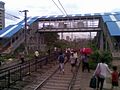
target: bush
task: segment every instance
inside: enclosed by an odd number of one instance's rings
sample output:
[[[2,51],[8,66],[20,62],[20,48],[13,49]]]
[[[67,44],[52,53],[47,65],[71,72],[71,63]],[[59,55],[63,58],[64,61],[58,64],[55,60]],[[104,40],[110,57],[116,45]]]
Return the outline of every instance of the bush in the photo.
[[[100,54],[98,50],[94,51],[90,56],[90,58],[96,62],[97,64],[100,60]]]
[[[104,59],[105,61],[105,63],[108,63],[106,64],[111,65],[112,57],[111,53],[107,51],[99,52],[98,50],[94,52],[90,55],[90,57],[91,61],[89,62],[90,66],[91,69],[95,69],[97,64],[102,60],[100,59]]]
[[[97,64],[96,62],[92,60],[92,61],[89,62],[89,66],[91,70],[92,68],[94,70],[96,68]]]
[[[111,53],[107,51],[103,51],[102,53],[101,51],[101,59],[104,59],[105,60],[105,64],[106,62],[109,66],[111,63],[113,58],[112,57]]]

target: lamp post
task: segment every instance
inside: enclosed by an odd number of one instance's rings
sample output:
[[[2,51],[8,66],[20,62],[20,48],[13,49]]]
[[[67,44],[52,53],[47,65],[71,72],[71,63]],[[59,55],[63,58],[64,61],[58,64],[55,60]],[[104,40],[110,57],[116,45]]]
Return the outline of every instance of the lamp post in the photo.
[[[24,22],[25,20],[24,28],[24,32],[25,44],[25,51],[28,56],[28,52],[27,39],[27,14],[28,10],[24,10],[22,11],[18,11],[20,12],[24,12]]]

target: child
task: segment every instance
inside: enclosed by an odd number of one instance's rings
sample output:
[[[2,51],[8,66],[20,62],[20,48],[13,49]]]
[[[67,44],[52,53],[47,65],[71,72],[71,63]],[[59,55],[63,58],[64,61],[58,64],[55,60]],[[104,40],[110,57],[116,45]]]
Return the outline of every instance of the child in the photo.
[[[118,85],[119,73],[117,70],[117,66],[113,66],[112,79],[112,89],[114,89],[114,87],[118,87]]]

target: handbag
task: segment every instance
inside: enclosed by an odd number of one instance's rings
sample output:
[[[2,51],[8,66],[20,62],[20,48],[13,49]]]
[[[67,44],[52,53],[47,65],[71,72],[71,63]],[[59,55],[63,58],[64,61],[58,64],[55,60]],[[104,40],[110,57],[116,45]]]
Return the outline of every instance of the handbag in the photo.
[[[96,88],[97,84],[97,78],[94,76],[93,76],[90,81],[89,87],[94,88]]]

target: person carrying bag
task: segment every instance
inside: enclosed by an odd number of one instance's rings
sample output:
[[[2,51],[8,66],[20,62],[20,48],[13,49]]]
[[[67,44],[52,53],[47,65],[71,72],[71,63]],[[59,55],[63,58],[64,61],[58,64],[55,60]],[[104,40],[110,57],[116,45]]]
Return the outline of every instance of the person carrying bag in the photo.
[[[97,90],[99,89],[99,85],[101,85],[100,88],[100,90],[103,90],[103,87],[104,81],[107,75],[107,73],[108,71],[111,75],[111,71],[108,66],[105,62],[104,58],[103,57],[100,64],[99,62],[93,75],[94,76],[96,76],[98,81],[97,82]]]

